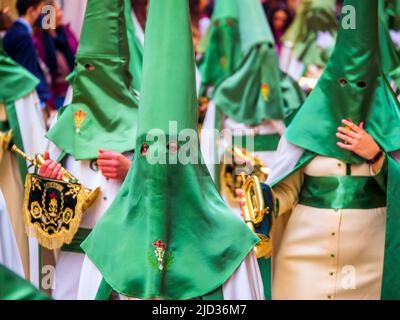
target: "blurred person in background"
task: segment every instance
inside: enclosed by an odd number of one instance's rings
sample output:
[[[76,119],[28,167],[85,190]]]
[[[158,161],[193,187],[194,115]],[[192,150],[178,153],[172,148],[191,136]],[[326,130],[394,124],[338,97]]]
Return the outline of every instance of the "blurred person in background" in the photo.
[[[12,19],[10,15],[10,9],[9,7],[5,7],[5,8],[0,10],[0,39],[2,39],[4,35],[6,30],[7,30],[11,27],[13,23]]]
[[[39,17],[44,4],[43,0],[18,0],[16,5],[20,17],[17,19],[7,32],[3,40],[4,49],[11,58],[23,66],[39,79],[39,83],[37,87],[37,90],[43,109],[50,97],[50,90],[43,71],[40,65],[37,52],[33,42],[33,27]]]
[[[51,86],[51,96],[48,105],[54,109],[60,109],[63,105],[69,84],[66,78],[73,70],[76,51],[78,46],[78,42],[69,25],[63,23],[63,12],[60,6],[53,0],[47,0],[44,4],[53,6],[55,10],[55,25],[48,29],[43,28],[41,21],[47,17],[45,16],[38,20],[40,22],[38,28],[35,30],[33,39],[40,58],[45,64],[49,71]]]
[[[291,12],[288,7],[283,1],[274,7],[269,13],[268,18],[274,37],[276,44],[276,46],[279,56],[281,52],[282,44],[281,38],[284,34],[290,25],[293,19]]]
[[[203,34],[207,28],[209,24],[209,19],[204,14],[210,1],[206,0],[189,0],[190,7],[190,11],[192,26],[192,32],[195,49],[196,53]]]

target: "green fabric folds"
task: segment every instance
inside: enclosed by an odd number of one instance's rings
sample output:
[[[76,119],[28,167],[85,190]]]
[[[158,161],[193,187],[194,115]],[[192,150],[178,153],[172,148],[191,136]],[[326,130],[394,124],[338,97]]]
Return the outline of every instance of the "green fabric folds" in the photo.
[[[335,209],[370,209],[386,207],[386,195],[373,177],[353,176],[337,176],[315,177],[305,175],[305,176],[299,203],[308,206],[316,208]]]
[[[9,270],[2,265],[0,265],[0,300],[51,300],[45,293],[41,292],[32,286],[32,285]]]
[[[322,50],[317,46],[318,32],[328,32],[335,37],[338,26],[335,7],[335,0],[303,0],[296,16],[293,22],[285,34],[282,40],[289,43],[293,46],[292,50],[294,55],[307,66],[313,64],[320,66],[325,66],[329,58],[331,51],[329,48]]]
[[[213,99],[218,107],[229,117],[237,122],[249,125],[258,125],[268,119],[283,120],[289,114],[299,107],[304,100],[304,96],[298,88],[297,84],[280,71],[273,36],[261,5],[257,0],[237,1],[240,33],[241,37],[242,61],[234,73],[223,81],[217,86],[213,95]]]
[[[199,62],[199,70],[202,76],[202,93],[207,86],[213,87],[230,75],[237,68],[240,63],[241,58],[240,35],[238,23],[238,17],[236,1],[230,0],[217,0],[216,2],[211,25],[208,30],[203,41],[204,48],[200,50],[203,56]]]
[[[58,120],[46,136],[64,152],[71,155],[77,160],[97,158],[99,149],[109,149],[121,153],[135,149],[137,122],[138,103],[132,91],[132,79],[127,27],[126,8],[130,7],[130,0],[107,1],[103,0],[89,0],[86,11],[84,24],[77,56],[76,74],[73,85],[73,99],[72,104],[63,108]]]
[[[146,29],[146,41],[137,146],[149,146],[146,154],[137,153],[124,184],[112,205],[81,246],[90,259],[99,269],[107,283],[116,291],[127,296],[139,298],[189,299],[203,296],[220,287],[233,273],[259,240],[239,218],[232,213],[218,193],[205,165],[200,164],[201,155],[197,153],[191,163],[184,164],[190,157],[186,154],[175,164],[171,161],[160,163],[163,158],[174,154],[173,150],[167,147],[178,131],[190,129],[197,136],[197,115],[195,85],[195,64],[190,22],[188,0],[167,1],[163,0],[151,0]],[[165,141],[153,133],[149,133],[156,128],[167,136]],[[169,130],[169,121],[177,121],[176,130]],[[193,147],[199,151],[198,141],[191,141]],[[178,141],[181,150],[185,145]]]
[[[348,29],[340,28],[335,49],[327,66],[317,85],[299,111],[285,133],[287,140],[294,144],[318,154],[339,159],[349,163],[360,163],[365,161],[353,153],[340,149],[337,145],[336,133],[342,119],[348,119],[357,124],[364,122],[366,129],[376,140],[386,153],[400,149],[400,107],[382,71],[379,58],[378,37],[378,0],[372,0],[367,2],[359,0],[348,0],[344,4],[355,6],[357,24],[355,29]]]
[[[388,172],[387,199],[387,213],[386,236],[382,288],[381,298],[384,300],[400,300],[400,278],[398,270],[398,267],[400,263],[400,238],[399,234],[400,226],[400,199],[399,195],[400,185],[400,162],[391,157],[388,157]]]
[[[15,62],[9,57],[5,54],[1,41],[0,44],[0,102],[13,102],[25,96],[33,91],[39,82],[39,80],[28,71],[19,65]]]

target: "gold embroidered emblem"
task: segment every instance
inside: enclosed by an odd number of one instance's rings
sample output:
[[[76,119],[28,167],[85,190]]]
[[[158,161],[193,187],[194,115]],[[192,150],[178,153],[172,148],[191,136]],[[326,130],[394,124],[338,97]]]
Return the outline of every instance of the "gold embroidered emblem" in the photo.
[[[75,111],[74,116],[76,131],[78,133],[80,133],[80,129],[85,120],[87,116],[87,114],[82,110],[80,110],[76,112]]]
[[[261,92],[264,100],[265,101],[267,102],[269,99],[270,89],[268,85],[269,84],[263,83],[261,88]]]

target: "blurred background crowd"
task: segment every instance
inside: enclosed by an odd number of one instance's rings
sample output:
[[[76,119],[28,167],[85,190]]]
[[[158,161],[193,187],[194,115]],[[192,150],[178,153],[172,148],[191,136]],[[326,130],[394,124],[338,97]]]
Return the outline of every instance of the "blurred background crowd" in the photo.
[[[28,7],[29,1],[20,1],[18,7],[15,0],[0,0],[0,38],[3,42],[4,49],[8,55],[23,66],[41,80],[37,90],[44,110],[48,116],[57,111],[63,104],[69,86],[68,75],[74,70],[74,60],[77,50],[87,0],[45,0],[43,5],[53,5],[56,9],[56,29],[43,30],[42,21],[46,16],[42,12],[42,6],[38,6],[35,11]],[[294,20],[301,6],[302,0],[260,0],[263,6],[276,42],[277,52],[280,56],[282,49],[282,38]],[[193,38],[199,60],[201,57],[200,43],[210,24],[214,7],[214,0],[189,0],[191,8],[191,14],[193,30]],[[132,0],[133,9],[139,23],[144,31],[146,20],[148,0]],[[339,16],[343,0],[337,0],[337,16]],[[37,0],[38,4],[44,1]]]

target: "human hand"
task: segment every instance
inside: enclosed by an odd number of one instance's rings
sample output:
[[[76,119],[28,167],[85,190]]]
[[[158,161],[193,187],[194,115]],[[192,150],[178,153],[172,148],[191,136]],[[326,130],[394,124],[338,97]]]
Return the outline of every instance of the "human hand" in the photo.
[[[131,164],[131,160],[130,160],[123,155],[119,153],[113,151],[100,149],[97,162],[100,169],[104,177],[111,179],[122,181],[126,178],[128,172]]]
[[[49,153],[45,151],[44,155],[44,159],[45,161],[43,165],[42,164],[39,170],[38,175],[45,178],[53,179],[62,180],[62,173],[61,171],[62,165],[54,161],[49,158]]]

